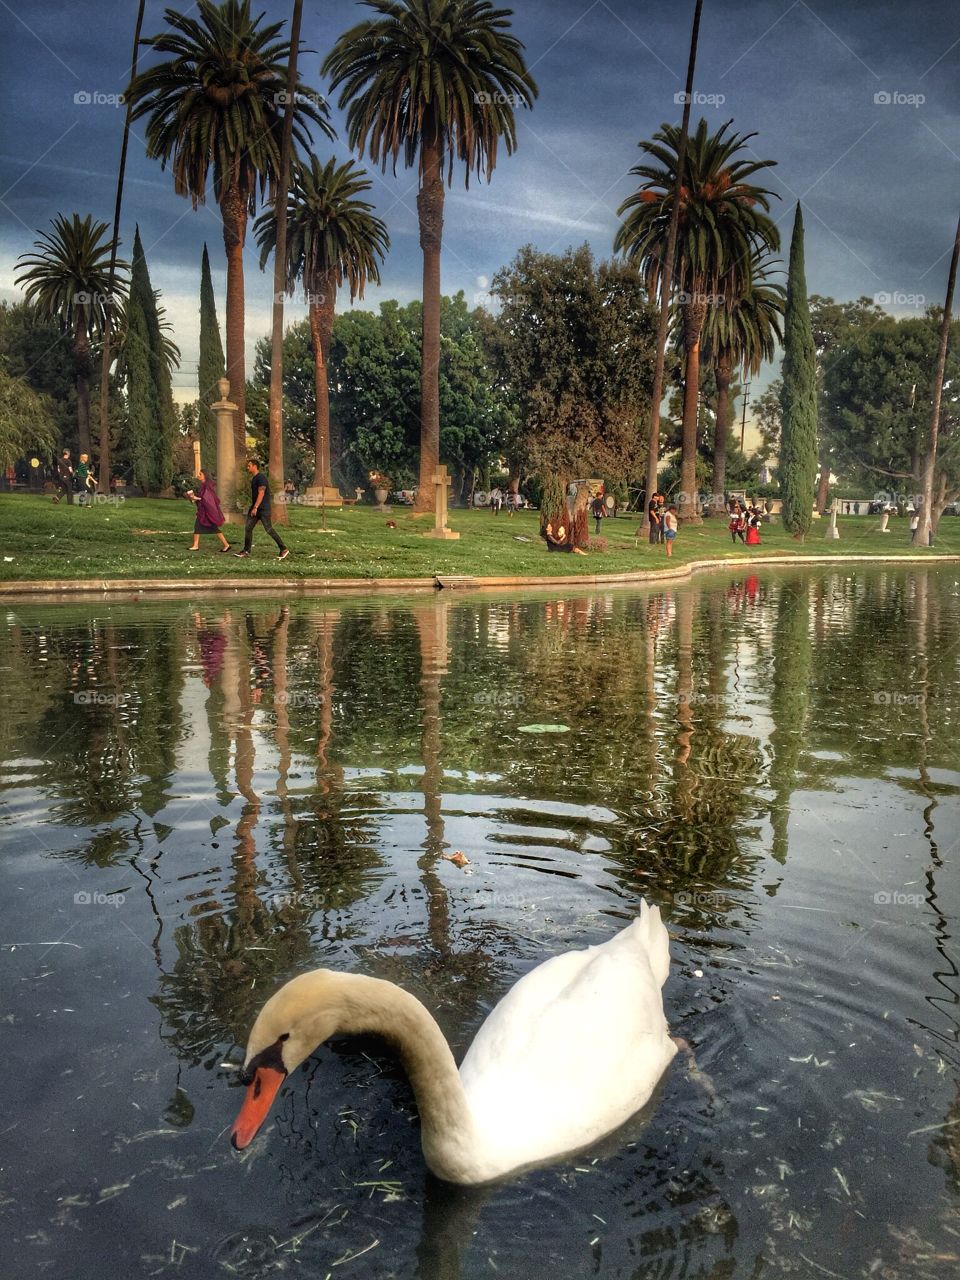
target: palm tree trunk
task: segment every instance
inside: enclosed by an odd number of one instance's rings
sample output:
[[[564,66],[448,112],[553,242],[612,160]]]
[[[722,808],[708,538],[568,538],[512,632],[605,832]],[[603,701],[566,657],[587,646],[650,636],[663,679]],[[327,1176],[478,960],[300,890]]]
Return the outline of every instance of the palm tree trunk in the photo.
[[[441,295],[440,290],[440,264],[444,198],[439,141],[435,130],[431,129],[430,139],[423,144],[423,169],[421,187],[417,199],[421,245],[423,258],[421,381],[421,431],[419,485],[414,511],[421,513],[434,511],[434,487],[433,478],[439,462],[439,380]]]
[[[953,298],[960,255],[960,220],[958,222],[949,271],[946,297],[942,320],[933,392],[928,443],[923,466],[923,495],[919,522],[913,538],[914,545],[931,545],[935,528],[932,517],[934,495],[934,475],[936,467],[939,426],[943,387],[953,308]]]
[[[328,364],[336,302],[336,280],[332,272],[325,277],[320,301],[315,303],[311,297],[309,315],[314,357],[315,387],[315,466],[313,483],[315,487],[333,487],[331,470]]]
[[[726,456],[729,431],[728,417],[729,413],[729,390],[731,379],[731,363],[728,359],[720,358],[715,365],[715,377],[717,388],[715,429],[713,459],[713,480],[714,510],[719,503],[721,512],[724,508]]]
[[[686,356],[683,409],[681,471],[681,482],[678,506],[680,521],[689,524],[698,524],[702,522],[698,511],[696,474],[700,368],[700,341],[705,315],[705,304],[697,301],[687,303],[684,321],[684,340]]]
[[[111,329],[122,199],[133,101],[127,100],[117,182],[109,274],[108,293],[104,309],[104,328],[101,365],[99,486],[102,492],[109,493],[110,469],[109,373],[111,361]],[[140,0],[134,35],[129,82],[137,76],[138,52],[146,0]]]
[[[233,183],[225,193],[221,205],[223,236],[227,260],[226,308],[226,376],[230,384],[229,397],[237,406],[234,422],[234,443],[235,461],[238,477],[242,474],[246,459],[245,372],[244,330],[245,306],[243,257],[247,217],[246,197],[237,185]],[[226,500],[233,506],[233,495],[219,495]]]
[[[287,198],[290,185],[293,143],[292,135],[302,12],[302,0],[294,0],[291,29],[291,39],[287,70],[287,90],[281,138],[280,171],[277,182],[274,203],[275,229],[274,294],[272,313],[272,352],[269,400],[269,474],[274,493],[283,492],[285,478],[283,438],[283,338],[284,294],[287,276]],[[290,522],[286,504],[278,504],[273,517],[281,525]]]
[[[696,0],[688,62],[682,119],[678,150],[676,181],[662,273],[660,279],[660,307],[654,375],[651,393],[651,414],[649,430],[646,475],[646,498],[647,506],[657,488],[658,480],[660,429],[660,417],[669,316],[673,290],[673,281],[680,201],[677,197],[683,182],[699,30],[703,0]]]
[[[89,454],[91,450],[90,411],[90,386],[91,356],[88,332],[83,308],[78,306],[74,332],[73,349],[76,382],[79,452]]]

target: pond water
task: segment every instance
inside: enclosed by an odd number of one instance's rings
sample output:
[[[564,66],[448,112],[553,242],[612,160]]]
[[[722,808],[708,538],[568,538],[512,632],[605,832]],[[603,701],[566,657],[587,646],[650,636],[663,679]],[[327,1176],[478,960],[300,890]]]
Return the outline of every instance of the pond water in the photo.
[[[956,957],[960,696],[960,572],[849,568],[713,578],[671,589],[478,596],[7,605],[2,650],[0,889],[4,1071],[2,1214],[5,1276],[239,1277],[600,1277],[955,1276],[960,1260],[960,990]],[[664,1005],[673,1031],[693,1046],[700,1074],[678,1054],[648,1108],[598,1149],[475,1192],[452,1190],[426,1175],[412,1097],[401,1069],[376,1040],[328,1043],[287,1082],[261,1135],[240,1155],[227,1139],[242,1096],[236,1070],[255,1012],[284,979],[318,965],[388,977],[418,994],[436,1015],[459,1057],[492,1005],[521,974],[552,953],[604,940],[637,913],[642,895],[660,905],[674,941]],[[567,727],[565,733],[526,733],[538,723]]]

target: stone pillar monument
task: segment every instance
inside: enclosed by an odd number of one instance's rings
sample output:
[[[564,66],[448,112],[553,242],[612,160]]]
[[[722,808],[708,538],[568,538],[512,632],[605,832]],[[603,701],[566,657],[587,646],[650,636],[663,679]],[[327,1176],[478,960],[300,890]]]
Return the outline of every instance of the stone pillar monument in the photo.
[[[239,524],[244,522],[237,509],[237,481],[233,431],[234,417],[238,406],[228,400],[230,386],[229,379],[221,378],[218,382],[219,400],[211,405],[217,424],[217,492],[228,523]]]
[[[825,534],[825,539],[839,539],[840,535],[836,524],[839,506],[838,499],[834,498],[831,507],[831,513],[830,524]]]
[[[460,533],[447,528],[448,487],[452,482],[445,465],[439,465],[432,478],[435,488],[435,528],[423,536],[449,540],[459,539]]]

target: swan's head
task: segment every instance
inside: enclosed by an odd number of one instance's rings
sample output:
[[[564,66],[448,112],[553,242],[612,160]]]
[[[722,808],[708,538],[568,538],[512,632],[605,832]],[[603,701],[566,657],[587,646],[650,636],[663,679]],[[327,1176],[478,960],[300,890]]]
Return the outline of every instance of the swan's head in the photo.
[[[335,1032],[342,1019],[341,976],[325,970],[317,970],[292,979],[267,1001],[257,1017],[248,1041],[241,1080],[248,1086],[245,1099],[231,1132],[231,1142],[236,1149],[242,1149],[250,1143],[261,1126],[282,1083],[319,1045]]]

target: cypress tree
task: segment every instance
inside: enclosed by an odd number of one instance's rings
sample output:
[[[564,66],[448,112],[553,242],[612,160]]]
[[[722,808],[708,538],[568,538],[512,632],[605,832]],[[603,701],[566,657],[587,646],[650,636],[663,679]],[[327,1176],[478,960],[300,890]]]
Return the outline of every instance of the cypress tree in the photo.
[[[130,460],[132,464],[135,483],[146,492],[155,492],[158,487],[157,480],[155,442],[158,414],[155,385],[151,374],[148,325],[143,310],[140,291],[131,287],[127,311],[127,330],[124,348],[124,361],[128,404],[127,427]]]
[[[147,450],[150,456],[149,463],[141,448],[145,476],[149,474],[150,484],[145,484],[138,476],[138,483],[152,491],[160,490],[170,485],[173,470],[172,453],[176,422],[169,365],[164,355],[157,296],[152,288],[139,231],[137,226],[134,241],[130,291],[131,304],[136,300],[141,312],[146,335],[146,355],[151,391],[149,401],[152,417]]]
[[[216,418],[209,406],[219,399],[218,380],[225,376],[225,361],[218,321],[207,247],[204,243],[202,262],[200,296],[200,326],[198,371],[199,391],[199,430],[202,465],[210,474],[216,474],[217,456]]]
[[[783,521],[786,529],[802,541],[810,527],[818,462],[817,441],[817,386],[816,359],[805,278],[802,212],[797,203],[790,253],[784,327],[781,403],[782,431],[778,476],[783,505]]]

